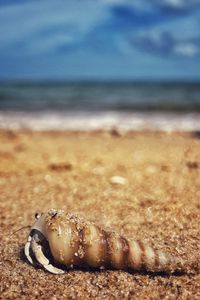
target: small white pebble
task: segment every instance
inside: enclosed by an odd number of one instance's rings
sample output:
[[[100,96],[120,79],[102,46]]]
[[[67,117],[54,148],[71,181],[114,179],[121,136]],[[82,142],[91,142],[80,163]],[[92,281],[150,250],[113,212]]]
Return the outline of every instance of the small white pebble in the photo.
[[[124,185],[128,182],[126,178],[119,176],[113,176],[110,178],[110,182],[113,184],[122,185]]]
[[[42,192],[42,187],[41,186],[37,186],[33,188],[33,192],[36,194],[38,194]]]
[[[93,169],[92,172],[93,174],[98,175],[103,175],[105,172],[105,168],[103,167],[97,167]]]
[[[52,179],[51,175],[47,174],[44,176],[44,180],[47,182],[53,181],[52,180]]]
[[[154,173],[158,172],[158,168],[157,167],[153,165],[150,165],[146,167],[146,173],[150,174],[154,174]]]

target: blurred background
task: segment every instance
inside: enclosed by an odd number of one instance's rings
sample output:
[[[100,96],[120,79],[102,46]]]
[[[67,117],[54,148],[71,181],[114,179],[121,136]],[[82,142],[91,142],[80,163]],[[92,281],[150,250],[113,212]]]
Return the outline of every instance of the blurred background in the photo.
[[[199,117],[200,103],[200,0],[55,0],[0,0],[0,127],[9,127],[14,128],[29,127],[39,129],[65,129],[115,127],[138,129],[150,128],[163,129],[200,130],[200,121]]]

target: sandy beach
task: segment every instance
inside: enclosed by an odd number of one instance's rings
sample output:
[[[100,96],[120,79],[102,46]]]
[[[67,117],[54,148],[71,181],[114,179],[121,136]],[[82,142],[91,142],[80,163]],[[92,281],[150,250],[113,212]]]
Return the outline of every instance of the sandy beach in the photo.
[[[82,132],[68,131],[36,131],[26,130],[16,131],[0,130],[0,294],[0,299],[167,299],[200,299],[200,238],[199,234],[200,198],[200,141],[198,133],[130,132],[122,134],[115,130]],[[109,230],[114,230],[128,238],[132,238],[149,243],[157,249],[162,249],[181,258],[184,266],[185,274],[178,274],[168,275],[108,270],[103,271],[81,270],[71,270],[63,275],[57,276],[46,272],[42,269],[35,268],[28,263],[24,255],[23,250],[29,230],[25,229],[13,234],[18,228],[33,224],[35,212],[43,212],[50,208],[59,208],[71,212],[76,212]],[[119,183],[113,183],[113,176],[120,176],[124,179]]]

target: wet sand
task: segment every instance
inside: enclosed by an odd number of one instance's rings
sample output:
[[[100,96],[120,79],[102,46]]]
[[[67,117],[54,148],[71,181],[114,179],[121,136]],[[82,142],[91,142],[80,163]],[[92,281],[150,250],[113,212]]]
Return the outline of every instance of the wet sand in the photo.
[[[116,131],[106,132],[41,132],[21,131],[17,133],[10,131],[0,131],[0,289],[0,299],[161,299],[200,299],[200,237],[199,233],[200,199],[200,140],[198,134],[142,132],[131,132],[121,135]],[[65,274],[57,276],[35,268],[28,263],[23,254],[23,248],[29,229],[24,229],[14,234],[11,234],[21,227],[33,224],[35,212],[45,211],[49,208],[59,208],[72,212],[76,212],[85,217],[110,230],[114,230],[128,238],[138,239],[151,244],[157,249],[162,249],[181,258],[187,274],[178,274],[168,275],[118,271],[71,270]],[[114,183],[113,176],[120,176],[124,178],[121,183]]]

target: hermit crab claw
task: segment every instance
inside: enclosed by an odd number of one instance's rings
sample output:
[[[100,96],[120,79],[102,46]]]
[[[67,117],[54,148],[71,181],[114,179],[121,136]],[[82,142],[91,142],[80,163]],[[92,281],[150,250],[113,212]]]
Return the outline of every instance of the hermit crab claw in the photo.
[[[40,219],[42,215],[35,214],[35,216],[38,221],[36,221],[34,225],[32,227],[26,243],[24,249],[25,255],[30,263],[33,265],[37,265],[38,264],[40,265],[48,271],[54,274],[63,274],[64,272],[65,271],[52,265],[46,255],[48,247],[48,243],[44,236],[41,232],[42,228],[41,226],[43,225]]]

